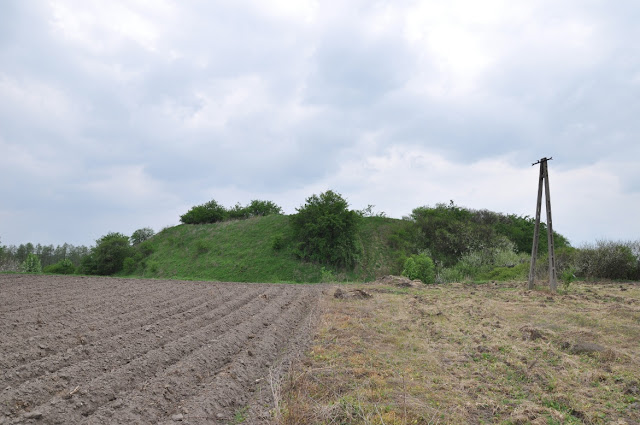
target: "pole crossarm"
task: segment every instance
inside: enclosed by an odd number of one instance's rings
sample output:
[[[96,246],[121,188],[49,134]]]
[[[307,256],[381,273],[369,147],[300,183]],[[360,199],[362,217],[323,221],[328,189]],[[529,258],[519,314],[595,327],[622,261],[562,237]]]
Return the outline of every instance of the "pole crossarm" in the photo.
[[[535,281],[535,271],[536,259],[538,252],[540,223],[542,200],[542,193],[544,187],[547,224],[547,235],[549,266],[549,286],[551,291],[555,292],[557,289],[557,282],[552,221],[548,168],[547,161],[554,159],[545,157],[532,164],[532,166],[540,164],[539,182],[536,209],[536,215],[529,276],[528,288],[533,290]]]

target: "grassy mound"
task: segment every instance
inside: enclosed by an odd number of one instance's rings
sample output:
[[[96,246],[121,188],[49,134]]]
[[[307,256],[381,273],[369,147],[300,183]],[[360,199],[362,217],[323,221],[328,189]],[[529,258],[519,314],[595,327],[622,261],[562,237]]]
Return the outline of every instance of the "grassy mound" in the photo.
[[[376,217],[363,218],[359,234],[361,253],[360,260],[353,270],[347,271],[299,260],[295,253],[295,244],[292,239],[289,217],[284,215],[270,215],[242,220],[227,221],[213,224],[180,225],[165,229],[150,239],[153,253],[142,262],[133,275],[146,277],[251,282],[277,282],[363,281],[372,280],[379,276],[397,271],[393,250],[387,243],[388,238],[395,228],[402,225],[402,220]]]

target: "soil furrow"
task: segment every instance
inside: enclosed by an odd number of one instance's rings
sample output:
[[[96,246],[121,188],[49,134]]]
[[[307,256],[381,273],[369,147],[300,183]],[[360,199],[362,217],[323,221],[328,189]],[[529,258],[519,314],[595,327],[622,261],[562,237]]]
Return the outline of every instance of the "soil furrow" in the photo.
[[[6,355],[0,362],[0,366],[6,369],[17,363],[23,363],[42,359],[68,349],[89,344],[135,328],[152,323],[157,320],[183,314],[185,309],[189,311],[208,305],[203,300],[202,294],[190,294],[189,296],[167,301],[153,307],[154,314],[149,316],[146,310],[140,309],[124,315],[119,315],[102,323],[95,321],[88,323],[77,321],[73,325],[57,324],[49,322],[38,326],[39,338],[28,335],[21,334],[19,329],[12,331],[0,346],[0,353],[9,352],[17,354]],[[48,331],[43,335],[39,328],[46,325]]]
[[[116,399],[123,393],[127,393],[142,381],[151,378],[188,357],[193,367],[215,367],[211,357],[200,355],[204,352],[214,351],[216,357],[228,357],[234,355],[233,348],[238,341],[246,341],[248,333],[246,329],[245,319],[255,310],[260,315],[273,310],[268,308],[268,300],[257,297],[254,304],[247,304],[246,308],[236,310],[223,317],[220,321],[180,339],[173,341],[162,348],[150,351],[126,364],[116,369],[96,377],[90,381],[80,378],[80,389],[74,396],[65,402],[76,407],[70,419],[68,409],[63,416],[56,415],[55,403],[66,401],[60,397],[55,397],[45,405],[38,406],[37,410],[43,413],[51,423],[63,423],[70,420],[74,423],[78,423],[84,418],[95,412],[100,406]],[[283,305],[287,302],[276,296],[274,302]],[[277,292],[267,289],[268,293],[274,294]]]
[[[5,281],[10,292],[8,299],[11,303],[1,313],[9,313],[18,311],[32,313],[31,309],[46,308],[53,305],[60,306],[68,304],[90,310],[95,307],[104,304],[104,298],[118,294],[117,296],[128,297],[136,294],[139,290],[139,286],[128,285],[132,279],[119,279],[115,282],[102,278],[89,279],[82,277],[69,277],[69,286],[59,287],[55,291],[47,292],[36,289],[40,287],[45,288],[49,286],[49,280],[57,278],[54,276],[37,276],[39,286],[32,291],[20,291],[15,283],[10,285]],[[151,295],[155,289],[160,292],[163,288],[152,283],[145,290]]]
[[[173,294],[181,293],[180,287],[164,288],[155,284],[146,285],[144,289],[145,297],[140,297],[140,286],[134,286],[127,284],[130,280],[122,280],[111,287],[104,287],[109,283],[103,282],[88,284],[83,281],[78,280],[71,286],[67,288],[62,288],[55,294],[38,295],[32,294],[28,295],[30,302],[22,306],[15,304],[13,310],[2,313],[18,313],[20,317],[25,317],[25,312],[35,322],[37,315],[46,312],[49,318],[53,320],[58,317],[65,316],[69,313],[80,315],[87,311],[95,313],[94,317],[99,317],[105,312],[105,308],[124,308],[131,309],[136,308],[136,303],[146,304],[150,300],[156,299],[156,294],[168,299]],[[114,302],[105,305],[105,298],[111,298]],[[47,299],[41,302],[34,301],[33,297]],[[124,300],[134,301],[126,303],[120,302]],[[85,293],[89,291],[89,297]],[[50,309],[53,305],[56,309]],[[44,281],[43,285],[48,284]]]
[[[137,330],[128,335],[121,335],[102,341],[92,346],[84,346],[69,353],[65,353],[52,361],[34,365],[22,372],[36,377],[23,383],[15,388],[13,397],[9,392],[6,397],[17,402],[27,403],[33,406],[41,403],[53,393],[62,391],[76,382],[86,382],[106,372],[126,365],[154,351],[175,344],[181,344],[185,347],[190,347],[190,329],[199,329],[199,333],[204,334],[207,330],[216,326],[218,320],[223,320],[235,311],[244,309],[257,295],[257,291],[240,297],[209,312],[194,323],[188,321],[179,324],[172,329],[161,328],[164,334],[166,330],[167,338],[157,338],[155,334],[147,332],[143,329]],[[24,397],[27,393],[29,398]]]
[[[145,340],[149,339],[158,346],[164,343],[175,335],[179,335],[186,330],[200,326],[213,318],[220,306],[227,308],[226,303],[231,301],[233,306],[238,307],[251,300],[255,293],[249,292],[247,296],[233,298],[229,295],[219,300],[211,300],[203,304],[204,309],[201,315],[194,315],[183,312],[178,312],[154,321],[142,319],[123,329],[114,327],[105,332],[98,338],[93,338],[96,342],[88,342],[92,340],[72,341],[64,352],[60,352],[26,364],[26,358],[19,367],[4,370],[4,378],[5,384],[14,386],[47,373],[51,373],[92,356],[103,356],[122,348],[122,341],[127,341],[129,345],[138,340]],[[158,338],[157,329],[162,333],[162,337]],[[217,303],[221,305],[214,308]],[[149,334],[150,330],[153,336]]]
[[[109,278],[79,278],[75,276],[41,276],[7,275],[0,278],[0,327],[0,424],[45,423],[154,423],[171,420],[171,414],[182,414],[187,423],[202,423],[193,413],[209,414],[218,411],[229,422],[235,407],[255,399],[255,381],[266,376],[273,363],[299,347],[309,329],[304,326],[318,298],[319,288],[306,286],[138,280]]]
[[[87,423],[106,423],[114,419],[119,422],[142,422],[147,421],[155,423],[177,412],[185,412],[183,405],[217,383],[219,376],[237,372],[237,376],[250,377],[241,383],[242,390],[247,393],[254,385],[247,385],[253,376],[253,383],[260,373],[276,356],[284,341],[293,334],[293,330],[300,324],[300,317],[304,316],[309,307],[309,298],[298,291],[286,291],[277,302],[268,304],[261,313],[244,322],[230,338],[219,338],[216,344],[210,344],[166,369],[127,394],[122,394],[112,403],[120,406],[116,417],[111,405],[101,406]],[[155,402],[150,406],[145,406],[144,399],[154,398]],[[217,399],[207,399],[208,403],[217,403]],[[145,411],[140,413],[142,405]]]
[[[233,356],[227,364],[196,395],[176,404],[164,412],[164,419],[160,414],[158,420],[170,420],[171,415],[181,413],[189,423],[198,423],[197,418],[207,418],[207,422],[216,421],[225,423],[232,419],[235,411],[246,408],[251,399],[255,399],[254,391],[270,393],[268,386],[270,368],[276,368],[292,350],[292,346],[307,339],[309,330],[309,318],[314,312],[314,306],[318,300],[319,290],[314,293],[310,291],[299,295],[295,303],[274,321],[255,343]],[[279,371],[273,371],[275,379],[280,379]],[[301,337],[301,332],[306,337]]]

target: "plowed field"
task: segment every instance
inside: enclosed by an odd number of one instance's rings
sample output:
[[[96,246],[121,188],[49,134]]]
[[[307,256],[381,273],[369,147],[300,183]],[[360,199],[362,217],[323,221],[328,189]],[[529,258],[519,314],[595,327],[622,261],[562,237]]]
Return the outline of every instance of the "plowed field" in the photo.
[[[127,279],[14,275],[0,275],[0,424],[36,423],[59,424],[140,423],[236,423],[244,419],[248,424],[267,420],[266,412],[271,407],[269,381],[270,370],[298,351],[306,342],[321,288],[312,286],[193,282]]]

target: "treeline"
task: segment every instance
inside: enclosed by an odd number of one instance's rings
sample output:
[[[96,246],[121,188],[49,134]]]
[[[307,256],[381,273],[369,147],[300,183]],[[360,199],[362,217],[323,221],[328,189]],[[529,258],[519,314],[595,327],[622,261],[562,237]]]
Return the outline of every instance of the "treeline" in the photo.
[[[55,264],[66,260],[77,267],[81,264],[82,259],[90,252],[90,248],[82,245],[76,246],[65,243],[57,246],[27,243],[18,245],[0,246],[0,271],[20,271],[21,267],[30,255],[37,257],[42,268],[46,268]]]

